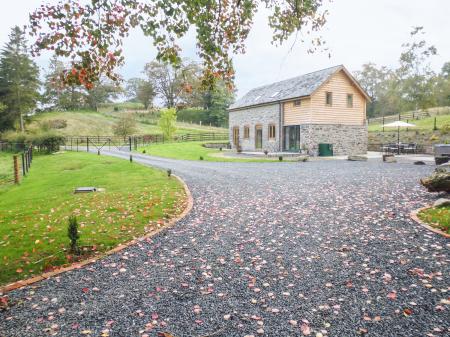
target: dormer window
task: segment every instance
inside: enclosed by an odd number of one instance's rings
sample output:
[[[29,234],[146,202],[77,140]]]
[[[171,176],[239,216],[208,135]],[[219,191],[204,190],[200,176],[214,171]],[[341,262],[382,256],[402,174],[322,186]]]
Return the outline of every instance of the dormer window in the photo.
[[[326,105],[328,106],[332,106],[332,92],[326,92]]]
[[[293,104],[296,108],[297,107],[301,106],[301,100],[299,99],[295,100],[294,100]]]

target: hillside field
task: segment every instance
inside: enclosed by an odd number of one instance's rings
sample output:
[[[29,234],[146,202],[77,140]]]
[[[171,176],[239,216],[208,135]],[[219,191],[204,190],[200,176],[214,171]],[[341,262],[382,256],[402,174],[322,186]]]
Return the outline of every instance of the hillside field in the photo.
[[[67,126],[61,129],[56,130],[66,136],[85,136],[90,135],[94,136],[101,135],[113,135],[113,126],[120,116],[127,113],[123,111],[115,112],[75,111],[60,111],[58,112],[50,112],[40,113],[32,117],[27,127],[30,130],[36,130],[40,128],[40,124],[45,121],[58,120],[66,120]],[[157,117],[149,113],[144,115],[141,113],[136,114],[136,134],[161,134],[161,131],[157,124]],[[177,134],[196,133],[212,132],[217,133],[229,132],[224,128],[214,127],[185,123],[177,123]]]

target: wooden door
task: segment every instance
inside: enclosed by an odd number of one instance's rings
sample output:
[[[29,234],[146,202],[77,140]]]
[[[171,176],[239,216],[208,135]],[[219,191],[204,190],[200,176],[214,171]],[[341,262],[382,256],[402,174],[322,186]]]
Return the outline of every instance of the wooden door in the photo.
[[[233,127],[233,143],[235,147],[238,147],[239,143],[239,127]]]
[[[262,126],[256,126],[255,131],[255,148],[258,149],[262,149]]]

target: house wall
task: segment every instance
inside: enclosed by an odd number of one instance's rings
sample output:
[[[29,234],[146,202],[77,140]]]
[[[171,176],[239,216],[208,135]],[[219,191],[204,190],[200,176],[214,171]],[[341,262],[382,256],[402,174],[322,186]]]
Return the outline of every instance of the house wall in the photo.
[[[229,112],[229,138],[233,148],[236,149],[235,144],[233,144],[233,127],[239,127],[239,138],[241,149],[244,151],[255,151],[255,137],[256,131],[255,129],[258,124],[262,126],[262,151],[266,149],[270,152],[279,151],[280,147],[279,139],[280,135],[280,120],[279,103],[257,107],[252,107],[245,109]],[[276,128],[276,137],[273,141],[268,139],[269,133],[268,127],[270,124],[274,124]],[[250,130],[250,134],[248,139],[244,139],[244,126],[249,126]]]
[[[295,106],[294,101],[285,102],[283,103],[284,121],[284,126],[294,125],[298,125],[302,124],[309,123],[311,119],[311,98],[305,98],[301,100],[300,106]]]
[[[353,84],[346,74],[341,70],[329,78],[311,97],[311,115],[310,124],[332,124],[355,125],[361,126],[366,124],[366,99],[361,93]],[[332,92],[332,106],[326,106],[326,92]],[[353,108],[347,108],[347,94],[353,94]]]
[[[321,143],[333,145],[333,155],[352,155],[367,154],[367,148],[368,140],[367,125],[353,125],[330,124],[305,124],[300,126],[300,143],[306,146],[311,155],[318,156],[318,148]]]

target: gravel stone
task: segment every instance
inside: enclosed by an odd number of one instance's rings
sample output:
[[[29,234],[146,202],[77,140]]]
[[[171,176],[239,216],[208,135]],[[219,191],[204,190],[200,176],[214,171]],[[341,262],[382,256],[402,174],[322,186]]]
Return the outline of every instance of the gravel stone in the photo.
[[[161,159],[134,154],[134,161],[171,170],[185,180],[193,193],[194,206],[190,214],[175,225],[118,253],[84,267],[9,293],[11,308],[0,312],[0,336],[100,336],[156,336],[165,332],[177,337],[210,335],[226,337],[242,336],[299,336],[308,332],[313,336],[443,336],[449,334],[449,240],[425,229],[410,219],[409,213],[434,201],[437,197],[425,191],[417,181],[431,173],[432,167],[403,164],[384,165],[378,160],[359,162],[328,160],[301,163],[214,163]],[[128,153],[110,153],[128,160]]]

